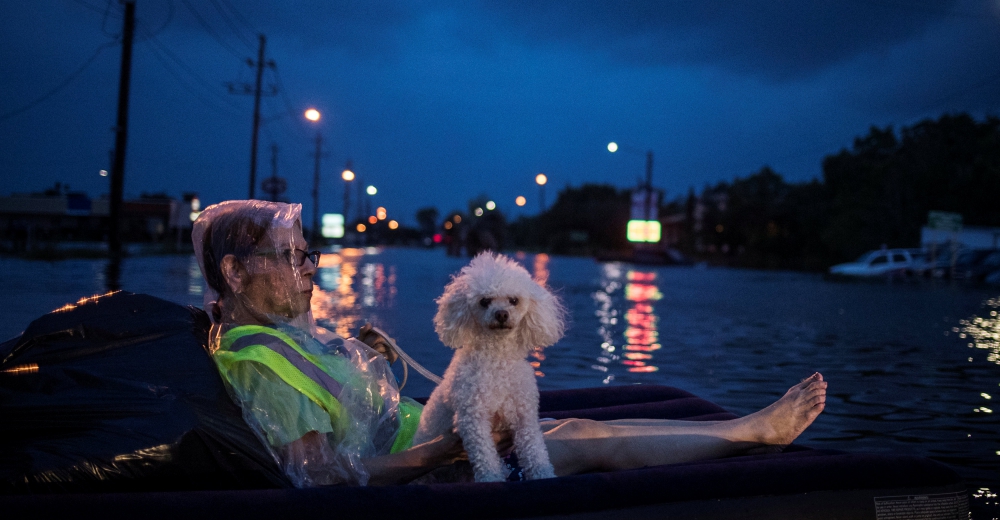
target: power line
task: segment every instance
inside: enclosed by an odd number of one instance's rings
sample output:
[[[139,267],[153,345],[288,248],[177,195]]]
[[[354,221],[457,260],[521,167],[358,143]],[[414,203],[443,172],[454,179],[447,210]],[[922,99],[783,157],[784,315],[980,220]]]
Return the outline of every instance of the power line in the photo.
[[[117,38],[119,35],[119,33],[108,32],[106,28],[107,24],[108,16],[111,11],[112,5],[112,0],[107,0],[106,6],[103,10],[103,14],[101,26],[101,31],[107,36]]]
[[[166,58],[170,58],[174,63],[208,91],[214,94],[229,105],[238,110],[244,109],[233,103],[230,98],[216,91],[214,86],[213,86],[192,70],[179,58],[154,36],[147,35],[147,41],[153,45],[150,48],[157,59],[161,61],[167,71],[177,79],[203,101],[208,105],[230,116],[236,116],[233,113],[207,100],[203,97],[195,90],[190,88],[191,84],[187,83],[173,68]],[[143,32],[148,32],[146,29],[142,28]]]
[[[199,23],[209,34],[209,35],[236,57],[241,60],[246,59],[246,54],[237,50],[220,37],[208,23],[202,17],[187,0],[181,0],[182,2],[192,14]]]
[[[237,26],[234,24],[229,16],[215,0],[211,0],[212,4],[220,14],[224,21],[238,38],[251,49],[253,48],[252,39],[247,39]]]
[[[82,0],[74,0],[74,2],[86,8],[96,12],[101,13],[105,12],[105,9],[91,4]]]
[[[256,30],[258,29],[252,25],[228,0],[222,0],[222,2],[236,17],[252,34],[259,34],[263,31]]]
[[[283,107],[276,107],[270,104],[273,102],[267,101],[274,114],[264,120],[268,125],[274,122],[281,122],[285,128],[296,134],[299,137],[303,139],[311,139],[312,137],[299,125],[294,124],[291,120],[289,116],[297,115],[297,113],[291,113]]]
[[[52,97],[66,87],[92,64],[104,49],[113,46],[117,46],[118,40],[101,44],[94,52],[77,70],[72,73],[51,90],[20,108],[14,110],[0,115],[0,121],[4,121],[31,109]]]
[[[165,30],[169,25],[173,19],[175,12],[175,5],[173,0],[168,0],[168,11],[166,19],[164,23],[160,27],[155,30],[150,32],[151,36],[148,37],[155,37]],[[137,20],[141,23],[145,23],[142,19]],[[144,39],[139,41],[145,41]]]
[[[284,85],[277,66],[273,66],[273,71],[278,91],[281,95],[282,100],[286,108],[286,114],[293,116],[299,114],[299,109],[293,106],[287,95],[287,90]],[[294,130],[305,138],[307,133],[302,129],[300,125],[293,125]]]

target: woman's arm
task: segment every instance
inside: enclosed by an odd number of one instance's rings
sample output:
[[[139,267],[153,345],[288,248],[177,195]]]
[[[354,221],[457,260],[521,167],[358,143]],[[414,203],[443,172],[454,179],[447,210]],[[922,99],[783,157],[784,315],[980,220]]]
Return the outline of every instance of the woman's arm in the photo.
[[[467,456],[462,446],[461,439],[455,434],[449,432],[424,443],[412,447],[401,452],[364,459],[363,463],[370,474],[368,485],[389,485],[407,483],[435,469],[452,464],[460,460],[466,460]]]
[[[363,459],[362,463],[369,474],[368,485],[386,485],[407,483],[439,467],[445,466],[466,458],[460,439],[455,433],[447,433],[429,441],[397,453]],[[285,459],[296,463],[305,473],[310,485],[320,485],[341,483],[343,478],[332,471],[338,467],[329,463],[335,456],[324,435],[314,431],[310,431],[302,437],[284,446]]]

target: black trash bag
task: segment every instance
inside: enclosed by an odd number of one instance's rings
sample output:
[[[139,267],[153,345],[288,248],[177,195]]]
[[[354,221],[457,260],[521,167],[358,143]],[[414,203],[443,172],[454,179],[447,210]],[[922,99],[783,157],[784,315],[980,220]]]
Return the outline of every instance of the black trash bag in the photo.
[[[99,491],[153,491],[291,487],[271,455],[243,420],[240,410],[230,398],[206,348],[209,322],[204,312],[146,295],[121,292],[85,299],[34,320],[20,337],[0,345],[0,494]]]

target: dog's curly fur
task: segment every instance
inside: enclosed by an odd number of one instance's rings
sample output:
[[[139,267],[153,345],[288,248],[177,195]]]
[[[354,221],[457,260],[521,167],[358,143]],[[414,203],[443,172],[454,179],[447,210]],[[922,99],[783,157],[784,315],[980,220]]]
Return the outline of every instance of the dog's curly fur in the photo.
[[[515,451],[528,479],[555,477],[538,423],[538,393],[534,370],[525,358],[533,349],[553,345],[565,333],[565,310],[557,298],[545,288],[534,281],[526,270],[516,262],[502,255],[486,252],[477,256],[446,286],[444,294],[437,300],[438,311],[434,319],[435,329],[443,343],[457,350],[440,385],[434,390],[424,409],[414,443],[425,442],[455,427],[469,456],[477,481],[504,481],[507,476],[492,437],[492,431],[511,431]]]

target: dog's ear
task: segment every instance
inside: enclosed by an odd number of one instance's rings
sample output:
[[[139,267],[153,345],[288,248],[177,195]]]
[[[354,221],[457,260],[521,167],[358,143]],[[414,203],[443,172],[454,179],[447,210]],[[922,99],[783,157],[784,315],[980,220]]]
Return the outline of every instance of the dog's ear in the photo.
[[[566,325],[565,320],[566,312],[558,298],[542,286],[532,289],[531,305],[518,328],[519,344],[529,348],[546,347],[551,346],[564,336]]]
[[[434,318],[434,324],[435,330],[443,344],[451,348],[458,349],[472,341],[472,328],[475,319],[472,312],[469,294],[471,290],[464,275],[453,279],[445,288],[444,294],[436,300],[438,310]]]

